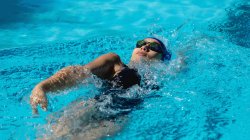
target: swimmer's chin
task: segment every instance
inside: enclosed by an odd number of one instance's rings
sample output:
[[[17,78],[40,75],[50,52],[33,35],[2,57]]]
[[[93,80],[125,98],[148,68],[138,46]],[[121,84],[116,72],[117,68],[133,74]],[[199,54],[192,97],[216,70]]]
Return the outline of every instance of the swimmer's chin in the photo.
[[[145,61],[145,58],[143,57],[135,57],[137,58],[132,58],[131,61],[133,63],[142,63],[140,62]]]
[[[146,57],[138,57],[134,58],[130,60],[130,64],[133,64],[131,65],[136,64],[140,64],[144,63],[148,61],[148,58]]]
[[[157,59],[150,59],[146,57],[138,57],[131,59],[129,65],[135,67],[138,65],[147,64],[155,62],[161,62],[161,60]]]

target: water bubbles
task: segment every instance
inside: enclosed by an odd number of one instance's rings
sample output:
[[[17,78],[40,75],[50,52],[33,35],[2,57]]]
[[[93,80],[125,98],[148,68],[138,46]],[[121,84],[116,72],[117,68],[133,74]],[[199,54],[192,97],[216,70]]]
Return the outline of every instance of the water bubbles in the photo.
[[[175,97],[175,100],[180,101],[180,102],[184,100],[184,99],[179,97]]]

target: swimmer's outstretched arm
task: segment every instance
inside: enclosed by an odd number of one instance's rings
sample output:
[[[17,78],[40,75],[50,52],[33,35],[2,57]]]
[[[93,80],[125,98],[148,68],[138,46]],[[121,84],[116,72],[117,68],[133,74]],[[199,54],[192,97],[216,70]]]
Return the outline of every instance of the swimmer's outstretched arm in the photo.
[[[91,73],[103,79],[108,79],[112,77],[119,70],[122,65],[122,63],[119,56],[113,53],[109,53],[101,56],[96,59],[88,64],[83,66],[72,66],[66,67],[62,69],[52,76],[36,85],[32,91],[32,93],[30,97],[30,103],[32,107],[33,111],[33,113],[38,113],[37,109],[37,105],[41,105],[41,107],[45,110],[47,109],[47,105],[48,103],[46,95],[46,93],[51,92],[53,92],[66,89],[72,87],[76,85],[81,81],[89,76],[90,72]]]
[[[49,92],[53,92],[64,89],[71,86],[75,85],[78,80],[83,79],[87,76],[85,73],[81,72],[82,66],[71,66],[64,68],[52,76],[36,85],[32,91],[32,93],[30,97],[30,103],[32,107],[33,111],[33,113],[37,113],[37,105],[40,104],[43,109],[46,110],[47,108],[47,100],[46,93]]]

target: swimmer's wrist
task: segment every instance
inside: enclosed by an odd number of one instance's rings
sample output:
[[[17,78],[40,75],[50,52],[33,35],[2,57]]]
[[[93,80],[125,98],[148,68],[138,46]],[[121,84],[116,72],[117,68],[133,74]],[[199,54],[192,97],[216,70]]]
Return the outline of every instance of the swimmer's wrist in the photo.
[[[45,93],[48,91],[48,87],[47,89],[46,86],[47,88],[46,83],[42,82],[38,84],[35,88]]]

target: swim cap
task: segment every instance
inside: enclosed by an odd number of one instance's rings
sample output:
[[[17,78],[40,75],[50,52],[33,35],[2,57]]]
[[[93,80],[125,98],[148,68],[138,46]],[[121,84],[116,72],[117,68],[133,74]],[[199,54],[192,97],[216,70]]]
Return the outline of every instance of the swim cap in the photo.
[[[156,40],[160,43],[162,51],[164,52],[162,52],[162,56],[161,60],[164,60],[162,61],[166,60],[170,60],[171,58],[171,53],[166,47],[162,41],[154,37],[149,37],[147,38],[151,38]]]

